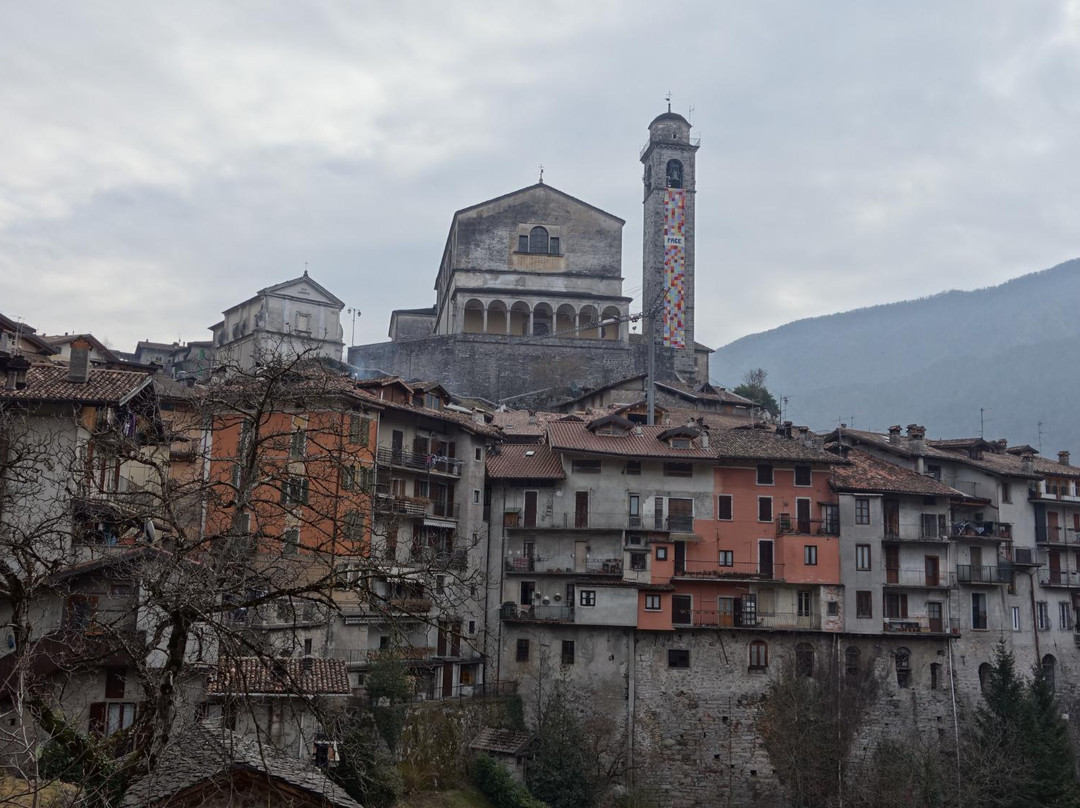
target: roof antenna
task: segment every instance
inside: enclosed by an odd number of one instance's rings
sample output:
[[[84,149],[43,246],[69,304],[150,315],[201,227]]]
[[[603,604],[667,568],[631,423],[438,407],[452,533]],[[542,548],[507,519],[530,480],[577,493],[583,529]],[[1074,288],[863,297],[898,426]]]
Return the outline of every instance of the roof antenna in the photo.
[[[542,163],[539,166],[539,184],[543,184],[544,180],[543,177],[544,171],[544,167]]]
[[[305,261],[305,265],[304,276],[307,277],[308,275],[308,263],[309,262]]]
[[[1037,440],[1038,450],[1041,455],[1042,449],[1042,443],[1043,423],[1040,419],[1037,424]]]
[[[671,111],[671,102],[672,94],[670,89],[665,96],[665,100],[667,101],[668,113],[672,112]]]
[[[695,111],[695,106],[691,105],[688,110],[688,122],[693,126],[693,115]]]

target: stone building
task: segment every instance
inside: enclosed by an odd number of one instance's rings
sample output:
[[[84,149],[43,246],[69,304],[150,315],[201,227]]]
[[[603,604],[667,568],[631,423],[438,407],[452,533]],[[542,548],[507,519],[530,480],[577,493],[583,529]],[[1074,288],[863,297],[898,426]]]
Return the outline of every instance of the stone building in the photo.
[[[453,216],[435,283],[436,305],[392,312],[388,342],[349,348],[349,363],[365,369],[376,369],[408,378],[438,378],[457,394],[499,402],[509,400],[547,403],[645,371],[648,333],[655,333],[658,377],[696,385],[707,382],[709,349],[694,342],[694,213],[696,140],[689,138],[690,123],[669,110],[649,124],[649,141],[641,157],[645,164],[643,314],[630,311],[631,298],[622,291],[622,219],[542,182],[457,211]],[[647,335],[631,338],[630,321],[642,316]]]

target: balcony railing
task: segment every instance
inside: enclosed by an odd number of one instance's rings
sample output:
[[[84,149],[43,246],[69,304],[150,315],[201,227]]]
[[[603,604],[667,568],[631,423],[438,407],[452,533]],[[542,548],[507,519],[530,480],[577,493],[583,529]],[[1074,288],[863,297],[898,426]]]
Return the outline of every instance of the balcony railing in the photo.
[[[961,584],[1007,584],[1012,582],[1013,576],[1013,568],[1004,566],[971,565],[957,564],[956,569],[956,581]]]
[[[821,630],[821,616],[817,613],[807,614],[788,613],[734,612],[722,612],[715,610],[695,610],[690,613],[690,623],[680,622],[673,618],[673,624],[704,628],[742,628],[760,630]]]
[[[1080,502],[1080,487],[1076,486],[1060,485],[1048,485],[1044,480],[1029,486],[1029,499],[1048,499],[1072,502]]]
[[[952,522],[952,537],[967,540],[981,539],[996,540],[1012,540],[1012,523],[985,521],[980,522],[972,521]]]
[[[913,615],[905,618],[884,618],[883,631],[887,633],[918,633],[941,634],[960,634],[960,621],[956,618],[933,618],[923,615]]]
[[[466,550],[460,548],[446,549],[427,546],[412,546],[410,550],[410,560],[415,563],[426,565],[436,568],[443,568],[459,570],[465,570],[468,562]]]
[[[460,503],[449,502],[444,500],[434,500],[418,497],[392,497],[380,497],[377,501],[375,508],[377,513],[385,515],[392,514],[418,518],[431,517],[458,520],[460,515]]]
[[[1080,588],[1080,572],[1071,570],[1055,570],[1044,568],[1039,570],[1039,581],[1040,585],[1050,587]]]
[[[529,574],[534,573],[569,574],[588,574],[622,576],[623,562],[622,557],[588,558],[580,563],[573,554],[547,556],[536,555],[530,556],[511,553],[504,558],[504,568],[507,573]]]
[[[632,515],[625,513],[566,513],[538,516],[529,523],[521,512],[507,510],[504,514],[503,525],[508,529],[533,530],[630,530],[692,533],[694,520],[692,516],[676,516]]]
[[[789,534],[810,535],[839,535],[839,523],[834,520],[810,519],[801,519],[782,514],[775,520],[777,537]]]
[[[777,563],[745,562],[736,562],[723,566],[715,562],[688,560],[683,562],[682,569],[676,569],[675,576],[682,578],[727,579],[741,580],[750,579],[784,581],[784,565]]]
[[[537,620],[567,622],[574,622],[574,606],[554,604],[548,605],[541,604],[521,605],[511,602],[503,603],[501,611],[501,618],[509,620]]]
[[[945,572],[930,573],[925,569],[913,569],[885,568],[884,586],[891,586],[921,588],[950,588],[950,576]]]
[[[402,648],[392,649],[373,649],[369,648],[359,649],[352,649],[332,647],[327,648],[325,659],[342,659],[348,664],[367,664],[392,659],[400,659],[407,662],[416,662],[429,660],[435,653],[435,648],[419,646],[407,646]]]
[[[1039,544],[1051,544],[1080,545],[1080,533],[1074,528],[1065,528],[1055,525],[1046,525],[1046,531],[1045,538],[1037,540]]]
[[[421,472],[441,474],[459,477],[461,473],[462,460],[433,454],[424,454],[390,448],[379,448],[377,454],[379,464],[392,466]]]
[[[932,525],[929,520],[925,523],[921,522],[903,522],[885,525],[883,531],[883,541],[890,541],[933,542],[949,540],[949,527],[942,527],[935,521]]]

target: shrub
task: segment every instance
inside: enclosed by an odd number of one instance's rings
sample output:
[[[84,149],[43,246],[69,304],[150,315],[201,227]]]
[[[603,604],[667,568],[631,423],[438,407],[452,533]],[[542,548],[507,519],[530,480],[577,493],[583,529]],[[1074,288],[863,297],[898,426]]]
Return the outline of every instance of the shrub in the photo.
[[[533,797],[523,785],[514,779],[505,767],[486,755],[481,755],[474,763],[472,769],[473,781],[495,808],[546,808],[545,804]]]

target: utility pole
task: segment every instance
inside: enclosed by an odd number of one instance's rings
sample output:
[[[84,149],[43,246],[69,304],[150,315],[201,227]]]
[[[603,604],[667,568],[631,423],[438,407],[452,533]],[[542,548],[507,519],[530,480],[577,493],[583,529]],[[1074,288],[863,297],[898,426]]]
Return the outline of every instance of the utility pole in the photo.
[[[355,322],[357,317],[361,315],[361,313],[356,307],[351,307],[345,310],[351,315],[352,324],[350,346],[355,344]]]

